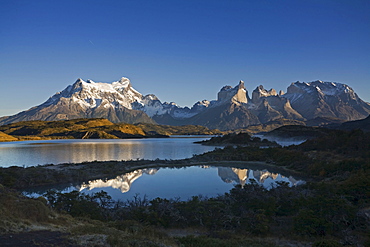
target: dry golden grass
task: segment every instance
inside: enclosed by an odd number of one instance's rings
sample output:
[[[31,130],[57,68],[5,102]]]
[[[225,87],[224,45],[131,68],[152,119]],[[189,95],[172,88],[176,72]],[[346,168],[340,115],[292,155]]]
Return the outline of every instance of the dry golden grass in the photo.
[[[17,138],[16,138],[7,134],[4,133],[0,131],[0,141],[3,142],[12,141],[16,141],[19,139]]]

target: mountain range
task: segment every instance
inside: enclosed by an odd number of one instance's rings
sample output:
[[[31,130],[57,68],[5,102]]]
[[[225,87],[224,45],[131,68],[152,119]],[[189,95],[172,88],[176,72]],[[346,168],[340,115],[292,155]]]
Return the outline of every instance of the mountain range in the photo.
[[[133,88],[129,79],[124,77],[118,81],[107,83],[95,82],[91,80],[86,81],[79,79],[73,84],[68,86],[62,91],[57,93],[40,105],[14,115],[0,118],[0,125],[21,121],[36,120],[64,120],[80,118],[105,118],[115,123],[123,122],[130,123],[154,123],[170,125],[201,125],[213,129],[226,130],[244,128],[248,126],[262,124],[280,119],[288,119],[300,121],[312,121],[318,118],[323,118],[336,120],[351,121],[366,118],[370,113],[370,104],[361,100],[350,86],[339,83],[318,81],[310,82],[294,82],[288,87],[286,94],[282,91],[278,92],[274,89],[266,90],[262,85],[253,90],[250,96],[242,80],[234,87],[225,85],[219,92],[216,100],[204,100],[196,102],[192,107],[181,107],[173,102],[162,102],[153,94],[143,95]]]

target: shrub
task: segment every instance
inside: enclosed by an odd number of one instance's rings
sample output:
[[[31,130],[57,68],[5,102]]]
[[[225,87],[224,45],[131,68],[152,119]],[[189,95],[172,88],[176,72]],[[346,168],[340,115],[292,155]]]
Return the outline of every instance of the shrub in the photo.
[[[335,240],[326,239],[324,240],[320,240],[313,243],[312,247],[338,247],[343,246],[340,243]]]

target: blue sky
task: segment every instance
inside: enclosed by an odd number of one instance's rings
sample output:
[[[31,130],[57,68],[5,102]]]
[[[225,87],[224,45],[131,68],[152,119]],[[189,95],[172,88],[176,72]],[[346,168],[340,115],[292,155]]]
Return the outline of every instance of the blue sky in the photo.
[[[235,85],[243,79],[250,94],[256,86],[263,84],[267,89],[285,90],[292,82],[317,80],[332,81],[348,84],[366,101],[370,102],[370,1],[366,0],[275,0],[271,1],[259,0],[231,0],[219,1],[215,0],[131,1],[96,0],[82,1],[0,0],[0,116],[11,115],[42,103],[55,93],[62,90],[78,78],[104,82],[116,81],[123,76],[130,78],[134,88],[144,94],[154,93],[162,101],[173,101],[182,106],[190,106],[200,99],[214,100],[223,85]]]

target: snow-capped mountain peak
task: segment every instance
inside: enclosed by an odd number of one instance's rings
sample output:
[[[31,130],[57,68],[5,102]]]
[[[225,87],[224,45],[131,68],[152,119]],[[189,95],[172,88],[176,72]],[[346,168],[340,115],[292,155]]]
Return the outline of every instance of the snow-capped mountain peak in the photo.
[[[86,109],[90,108],[91,109],[101,106],[105,108],[115,108],[124,107],[128,109],[133,109],[132,104],[135,102],[142,102],[143,96],[132,87],[129,79],[124,77],[119,80],[111,83],[95,82],[90,79],[86,81],[80,78],[72,85],[70,85],[62,91],[57,93],[43,104],[48,105],[54,104],[62,99],[69,99],[78,104],[83,108]]]
[[[286,93],[306,93],[319,92],[323,94],[324,95],[338,95],[342,93],[349,93],[353,92],[353,89],[348,86],[348,85],[340,83],[334,82],[326,82],[319,80],[311,82],[304,82],[302,83],[298,81],[294,83],[293,82],[289,88],[288,86],[288,92]]]
[[[92,110],[100,107],[116,109],[124,108],[132,110],[139,110],[144,112],[151,117],[158,115],[170,114],[176,118],[184,118],[193,116],[195,114],[189,112],[190,108],[181,108],[175,102],[166,103],[168,102],[163,103],[153,94],[149,94],[144,96],[132,87],[130,80],[123,76],[120,80],[111,83],[95,82],[90,79],[86,81],[80,78],[72,85],[68,86],[67,88],[51,97],[48,101],[43,104],[48,105],[54,104],[62,99],[69,99],[86,110]]]
[[[281,96],[290,101],[292,107],[300,113],[307,119],[312,119],[316,117],[326,116],[348,120],[360,119],[369,114],[369,105],[365,102],[361,100],[351,87],[345,84],[334,82],[329,82],[317,80],[312,82],[296,82],[291,84],[288,88],[287,93]]]

